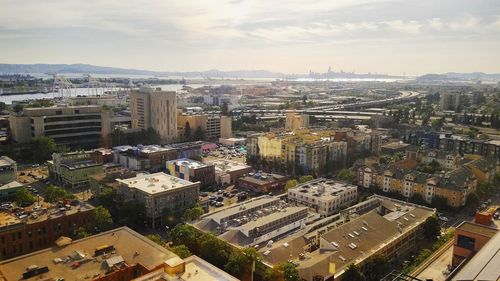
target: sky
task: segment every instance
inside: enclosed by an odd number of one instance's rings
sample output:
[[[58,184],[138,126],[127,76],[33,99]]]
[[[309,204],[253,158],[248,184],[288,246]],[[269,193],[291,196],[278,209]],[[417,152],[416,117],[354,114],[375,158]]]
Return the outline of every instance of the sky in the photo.
[[[265,70],[288,73],[326,72],[330,65],[334,71],[354,71],[358,73],[373,73],[417,75],[428,73],[461,72],[500,72],[500,1],[496,0],[349,0],[279,0],[80,0],[0,0],[0,63],[85,63],[97,65],[163,71],[199,71],[212,69],[227,70]]]

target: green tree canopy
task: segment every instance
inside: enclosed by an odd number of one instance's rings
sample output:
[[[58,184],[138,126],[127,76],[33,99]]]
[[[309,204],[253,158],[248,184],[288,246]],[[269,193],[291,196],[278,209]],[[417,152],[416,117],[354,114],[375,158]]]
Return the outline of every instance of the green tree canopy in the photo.
[[[289,189],[294,187],[298,185],[298,181],[294,179],[290,179],[292,180],[288,180],[286,183],[285,187],[285,191],[288,191]]]
[[[183,220],[187,222],[188,221],[193,221],[199,219],[202,214],[203,216],[204,211],[202,207],[198,204],[197,203],[194,207],[186,210],[183,216]]]
[[[52,155],[52,153],[56,152],[57,148],[55,141],[51,138],[44,136],[39,136],[35,138],[34,138],[32,146],[33,156],[33,160],[36,162],[43,162],[43,161],[51,159]]]
[[[87,232],[87,230],[83,227],[78,227],[74,232],[74,238],[77,239],[83,239],[83,238],[91,236],[91,233]]]
[[[438,220],[435,216],[430,216],[432,217],[427,218],[423,225],[424,236],[427,240],[432,241],[436,240],[438,235],[440,234],[440,226]]]
[[[389,262],[387,258],[383,256],[379,255],[376,255],[373,257],[365,264],[364,269],[364,273],[367,281],[378,281],[382,279],[390,269]]]
[[[202,126],[198,126],[195,131],[193,136],[193,140],[197,141],[200,140],[205,140],[206,134],[205,136],[205,131],[200,127]]]
[[[170,250],[171,251],[175,254],[179,256],[179,257],[183,259],[188,257],[192,255],[192,254],[189,250],[185,245],[176,245],[178,246],[171,247]]]
[[[337,174],[337,179],[343,181],[350,183],[356,183],[356,175],[349,169],[341,169]]]
[[[69,193],[66,189],[52,185],[50,185],[46,187],[44,194],[44,199],[45,201],[50,203],[54,203],[61,200],[68,199],[72,199],[76,198],[73,194]]]
[[[255,248],[250,247],[242,249],[241,251],[236,250],[230,255],[228,263],[225,265],[224,269],[228,272],[237,277],[241,279],[246,276],[252,274],[252,270],[253,262],[257,262],[262,260],[262,258]]]
[[[305,176],[301,176],[298,181],[299,183],[300,184],[310,181],[314,179],[312,175],[303,175]]]
[[[357,281],[366,281],[364,274],[363,274],[358,266],[354,264],[350,264],[342,276],[342,280]]]
[[[161,246],[165,245],[164,244],[162,239],[160,235],[158,234],[150,234],[146,235],[147,238],[152,241]]]
[[[94,212],[94,216],[96,227],[100,230],[104,230],[110,227],[112,223],[113,223],[112,218],[108,210],[102,206],[98,206],[92,211]]]
[[[214,265],[220,268],[224,268],[225,265],[228,261],[231,254],[231,249],[226,243],[219,239],[215,236],[211,234],[203,235],[203,241],[201,242],[200,257],[208,261]]]
[[[28,206],[34,203],[36,200],[35,196],[24,187],[22,187],[17,191],[16,195],[15,200],[17,204],[18,205],[22,207]]]

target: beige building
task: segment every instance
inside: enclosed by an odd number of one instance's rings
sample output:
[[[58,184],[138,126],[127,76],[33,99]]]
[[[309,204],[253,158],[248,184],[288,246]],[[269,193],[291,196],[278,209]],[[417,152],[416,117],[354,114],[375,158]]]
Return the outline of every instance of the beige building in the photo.
[[[117,179],[119,186],[117,192],[125,197],[126,200],[132,200],[145,205],[147,218],[153,227],[160,227],[166,220],[165,213],[167,210],[182,215],[186,209],[191,208],[198,202],[200,185],[199,182],[193,183],[161,172],[152,174],[140,174],[135,177],[126,179]]]
[[[177,116],[177,135],[179,139],[187,138],[184,136],[186,124],[188,122],[191,129],[191,134],[195,134],[194,133],[199,126],[205,133],[206,139],[211,140],[217,140],[220,138],[228,138],[232,136],[232,120],[230,116],[223,116],[216,114],[204,114],[202,113],[192,114],[179,113]]]
[[[0,185],[4,184],[9,183],[16,180],[17,176],[16,177],[17,169],[17,163],[13,160],[10,158],[6,156],[0,156]]]
[[[309,115],[304,115],[306,114],[299,115],[294,112],[288,112],[286,115],[285,130],[289,131],[291,130],[295,130],[307,128],[309,127]]]
[[[59,106],[36,108],[24,108],[21,113],[15,113],[11,114],[9,119],[12,138],[18,143],[27,143],[31,142],[33,138],[40,136],[46,136],[54,139],[57,144],[63,144],[82,147],[95,147],[100,143],[102,126],[101,106],[93,105],[85,106]]]
[[[132,128],[138,128],[146,130],[150,128],[154,129],[159,135],[163,143],[173,142],[176,138],[177,134],[177,121],[176,114],[177,110],[176,93],[171,91],[163,91],[159,88],[155,89],[149,88],[142,88],[139,90],[134,90],[130,92],[130,106],[132,118]]]

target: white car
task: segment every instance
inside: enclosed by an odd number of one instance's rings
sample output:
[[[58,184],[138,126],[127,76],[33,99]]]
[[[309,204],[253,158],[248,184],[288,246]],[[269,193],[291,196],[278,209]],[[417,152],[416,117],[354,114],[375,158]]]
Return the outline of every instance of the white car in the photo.
[[[450,220],[448,218],[443,216],[439,216],[438,219],[446,222]]]

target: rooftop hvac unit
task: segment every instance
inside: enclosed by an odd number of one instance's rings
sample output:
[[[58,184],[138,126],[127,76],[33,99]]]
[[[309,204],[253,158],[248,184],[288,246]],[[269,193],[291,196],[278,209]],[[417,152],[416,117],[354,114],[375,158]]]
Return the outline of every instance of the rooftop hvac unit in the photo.
[[[285,242],[283,245],[286,249],[289,245],[289,244]]]
[[[336,247],[338,248],[339,246],[339,244],[334,241],[332,241],[331,244]]]
[[[346,258],[342,257],[344,256],[339,256],[339,258],[342,262],[346,262],[347,261]]]
[[[358,231],[353,231],[353,232],[356,236],[360,236],[360,233],[356,232]]]
[[[361,227],[364,231],[368,231],[369,230],[365,227],[363,226]]]
[[[353,234],[349,233],[348,232],[348,236],[352,238],[356,238],[355,237]]]
[[[273,240],[269,240],[267,244],[267,247],[272,247],[273,245]]]
[[[270,250],[266,250],[263,254],[264,256],[268,256],[271,252]]]

